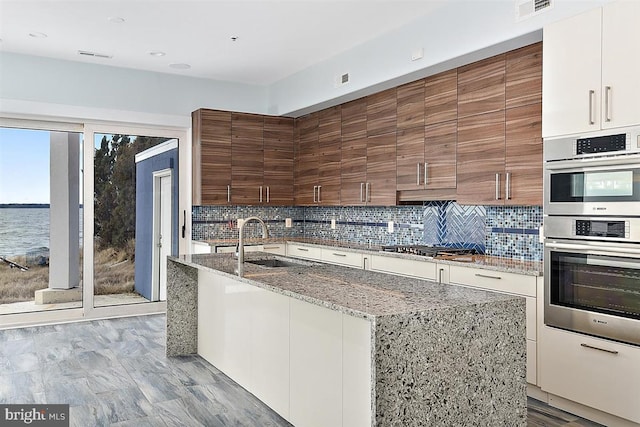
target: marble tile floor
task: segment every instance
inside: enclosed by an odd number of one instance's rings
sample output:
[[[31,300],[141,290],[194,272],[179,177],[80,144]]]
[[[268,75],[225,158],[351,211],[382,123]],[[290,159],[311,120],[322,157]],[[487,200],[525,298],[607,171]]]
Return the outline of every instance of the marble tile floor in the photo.
[[[165,357],[165,315],[151,315],[145,316],[92,321],[16,329],[0,330],[0,403],[69,403],[71,426],[150,426],[154,427],[173,426],[290,426],[290,424],[199,356]],[[550,407],[539,401],[528,399],[528,426],[597,426],[599,425]]]

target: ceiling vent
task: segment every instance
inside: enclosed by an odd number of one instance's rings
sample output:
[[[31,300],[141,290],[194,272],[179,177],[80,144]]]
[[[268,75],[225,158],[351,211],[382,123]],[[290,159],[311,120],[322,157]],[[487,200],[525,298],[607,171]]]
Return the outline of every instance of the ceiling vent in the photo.
[[[552,8],[554,0],[516,0],[516,21],[518,21],[529,18]]]
[[[339,87],[349,83],[350,79],[350,76],[348,72],[340,75],[336,76],[335,81],[335,87]]]
[[[78,50],[78,54],[84,56],[100,58],[107,59],[111,59],[112,55],[105,54],[94,52],[88,51]]]

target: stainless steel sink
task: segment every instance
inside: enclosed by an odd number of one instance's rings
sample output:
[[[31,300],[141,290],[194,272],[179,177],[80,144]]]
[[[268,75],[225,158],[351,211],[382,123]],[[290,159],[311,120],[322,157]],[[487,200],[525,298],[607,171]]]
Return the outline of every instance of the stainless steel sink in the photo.
[[[268,268],[296,267],[308,266],[310,264],[302,262],[298,262],[279,258],[274,258],[270,259],[245,260],[246,263],[254,264],[260,266]]]

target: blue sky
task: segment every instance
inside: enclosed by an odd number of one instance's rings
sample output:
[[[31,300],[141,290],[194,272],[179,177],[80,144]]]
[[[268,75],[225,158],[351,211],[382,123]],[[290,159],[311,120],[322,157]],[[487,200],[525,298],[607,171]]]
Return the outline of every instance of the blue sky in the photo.
[[[0,203],[49,203],[49,131],[43,131],[5,128],[0,128]]]

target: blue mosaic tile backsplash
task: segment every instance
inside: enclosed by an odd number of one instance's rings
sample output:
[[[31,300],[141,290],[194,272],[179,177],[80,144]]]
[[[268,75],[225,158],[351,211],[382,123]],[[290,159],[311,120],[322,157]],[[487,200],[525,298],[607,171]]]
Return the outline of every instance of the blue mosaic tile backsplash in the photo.
[[[524,207],[464,206],[451,201],[426,202],[422,205],[383,207],[276,207],[250,206],[194,206],[192,214],[192,240],[237,239],[236,220],[256,215],[266,221],[272,237],[293,238],[304,238],[372,246],[403,244],[427,244],[431,245],[474,248],[479,252],[494,256],[527,260],[542,261],[543,246],[538,241],[538,230],[542,222],[542,207]],[[261,237],[261,228],[256,224],[248,224],[246,231],[248,237]],[[285,218],[292,218],[293,227],[285,229]],[[390,233],[388,229],[388,221],[394,222],[394,231]],[[332,219],[336,224],[336,229],[331,228]]]

